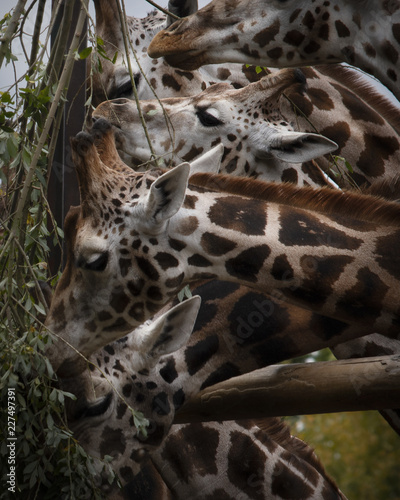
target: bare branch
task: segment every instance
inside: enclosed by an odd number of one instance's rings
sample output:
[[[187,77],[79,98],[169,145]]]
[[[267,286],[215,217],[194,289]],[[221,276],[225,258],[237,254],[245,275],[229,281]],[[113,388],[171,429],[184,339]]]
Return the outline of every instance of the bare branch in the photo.
[[[400,356],[386,356],[384,357],[355,359],[315,363],[274,365],[217,384],[204,390],[185,404],[176,415],[174,423],[183,423],[203,421],[243,419],[348,411],[379,410],[390,408],[400,408]]]

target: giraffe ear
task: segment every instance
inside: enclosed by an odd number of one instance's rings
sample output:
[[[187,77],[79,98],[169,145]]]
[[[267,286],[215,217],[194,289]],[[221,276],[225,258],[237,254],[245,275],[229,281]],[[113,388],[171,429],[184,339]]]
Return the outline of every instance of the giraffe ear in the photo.
[[[184,200],[190,171],[190,167],[189,163],[183,163],[168,171],[153,182],[146,200],[144,204],[145,215],[146,221],[150,221],[150,224],[162,224],[178,212]]]
[[[294,132],[287,132],[283,133],[274,133],[271,137],[265,149],[259,149],[257,153],[257,157],[264,158],[275,157],[285,162],[296,163],[302,163],[324,155],[336,150],[339,146],[329,139],[319,134]]]
[[[202,299],[198,296],[194,296],[172,308],[155,320],[149,325],[143,325],[142,330],[139,334],[138,343],[135,347],[141,355],[143,362],[145,368],[151,368],[156,364],[161,356],[175,352],[186,344],[193,330]]]
[[[219,144],[193,161],[190,164],[190,175],[198,173],[211,173],[215,174],[219,173],[224,149],[223,144]]]

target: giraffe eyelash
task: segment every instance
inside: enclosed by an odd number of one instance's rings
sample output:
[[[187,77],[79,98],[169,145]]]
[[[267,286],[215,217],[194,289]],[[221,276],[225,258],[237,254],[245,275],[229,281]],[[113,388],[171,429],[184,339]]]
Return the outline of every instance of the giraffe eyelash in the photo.
[[[77,262],[77,267],[92,271],[99,272],[100,272],[104,271],[108,263],[108,256],[109,258],[108,252],[103,252],[105,253],[100,254],[95,260],[90,262],[86,261],[81,257]]]
[[[201,124],[206,127],[211,127],[218,126],[223,124],[223,122],[216,117],[210,113],[208,113],[206,109],[202,108],[199,108],[196,113],[196,115],[198,118]]]

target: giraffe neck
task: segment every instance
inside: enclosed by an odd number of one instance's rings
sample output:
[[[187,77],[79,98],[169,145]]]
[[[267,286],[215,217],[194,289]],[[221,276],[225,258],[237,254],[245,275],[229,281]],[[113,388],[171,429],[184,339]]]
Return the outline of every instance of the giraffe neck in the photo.
[[[348,215],[343,210],[325,215],[307,207],[301,208],[287,204],[266,202],[223,193],[200,192],[188,189],[186,208],[170,221],[169,236],[179,242],[183,247],[179,261],[188,263],[182,283],[204,278],[220,278],[251,286],[268,293],[279,293],[282,298],[325,315],[345,321],[382,328],[388,333],[396,331],[398,318],[398,293],[396,276],[390,276],[392,266],[383,254],[389,251],[385,244],[398,238],[398,228],[387,218],[386,224],[368,222],[366,218]],[[332,201],[340,203],[347,196],[332,192]],[[241,192],[247,181],[238,180],[236,191]],[[221,177],[215,176],[216,186],[221,189]],[[383,265],[382,274],[377,273],[379,266],[375,267],[380,260]],[[255,182],[249,182],[248,187],[254,190]],[[357,197],[350,196],[351,202],[357,203]],[[388,279],[384,282],[381,278],[385,273]],[[393,267],[399,260],[394,256]],[[396,211],[398,207],[390,205]]]
[[[101,163],[93,143],[87,146],[88,136],[83,134],[75,141],[77,170],[80,181],[82,208],[73,210],[66,221],[65,231],[69,246],[66,268],[56,290],[46,323],[48,327],[86,355],[123,336],[152,316],[187,284],[200,279],[221,279],[252,287],[334,319],[354,325],[365,333],[395,333],[398,319],[398,256],[395,250],[398,240],[399,205],[381,202],[373,197],[326,190],[316,190],[221,176],[205,176],[215,188],[228,191],[234,184],[239,194],[221,193],[201,186],[198,173],[195,184],[187,188],[188,164],[183,164],[157,178],[137,173],[127,175],[112,170]],[[56,370],[68,357],[64,346],[59,342],[48,350]]]

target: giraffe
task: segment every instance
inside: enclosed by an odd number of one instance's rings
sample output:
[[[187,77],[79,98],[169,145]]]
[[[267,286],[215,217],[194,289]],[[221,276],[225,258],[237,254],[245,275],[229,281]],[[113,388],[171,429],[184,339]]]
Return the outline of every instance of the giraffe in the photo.
[[[385,0],[359,2],[338,0],[308,0],[300,5],[292,0],[288,2],[275,2],[239,0],[232,2],[215,0],[190,16],[174,23],[167,29],[160,32],[155,36],[148,48],[149,57],[165,57],[170,64],[185,70],[192,70],[204,64],[228,62],[255,64],[277,67],[303,66],[346,62],[376,76],[398,99],[400,95],[398,83],[400,75],[398,65],[400,46],[400,3],[396,0],[389,2]]]
[[[335,65],[323,67],[301,69],[307,78],[308,88],[306,92],[291,93],[290,98],[300,112],[295,114],[295,119],[299,129],[305,132],[319,132],[328,136],[339,144],[338,154],[346,159],[354,169],[350,175],[335,177],[335,180],[341,187],[368,184],[377,180],[390,178],[396,170],[399,160],[400,149],[398,144],[399,116],[398,110],[371,85],[359,78],[356,71],[349,68]],[[189,84],[198,79],[189,73],[199,75],[195,72],[173,72],[164,59],[156,67],[155,62],[144,55],[140,62],[148,75],[151,71],[152,83],[159,96],[182,95],[189,95],[197,92],[220,78],[233,80],[233,87],[243,86],[242,72],[250,82],[266,73],[255,74],[254,68],[237,65],[229,65],[229,72],[223,67],[214,65],[215,77],[212,81],[206,79],[198,86]],[[124,85],[130,87],[128,73],[124,66],[116,64],[109,67],[99,78],[105,80],[110,96],[126,95],[132,97],[131,89],[126,94],[118,92]],[[130,36],[139,54],[146,54],[147,45],[156,31],[141,21],[128,17],[128,23],[131,27]],[[368,346],[368,352],[377,355],[387,352],[384,343],[375,343],[379,337],[367,337],[358,341],[360,355],[366,350],[360,346]],[[122,51],[121,42],[117,35],[120,31],[119,25],[109,15],[107,23],[116,46]],[[152,92],[146,93],[143,76],[133,61],[139,96],[152,97]],[[331,169],[331,161],[322,157],[317,163],[328,173]],[[99,34],[107,41],[107,35],[102,26],[104,21],[100,20],[97,24]],[[145,21],[151,25],[153,17],[159,17],[161,23],[162,15],[154,11]],[[347,347],[352,354],[356,353],[354,344]],[[345,345],[343,351],[334,350],[336,354],[348,352]],[[205,69],[210,75],[213,67],[209,66]],[[104,95],[97,99],[97,103],[104,99]],[[375,344],[375,353],[371,346]],[[114,50],[109,55],[113,57]]]
[[[362,79],[356,70],[338,65],[313,68],[301,68],[307,80],[307,85],[288,96],[297,109],[294,113],[291,105],[281,99],[281,110],[296,126],[296,131],[309,133],[316,132],[329,138],[339,145],[337,155],[344,157],[354,170],[350,173],[344,167],[344,175],[335,176],[334,180],[342,187],[367,184],[395,175],[400,159],[400,147],[399,134],[400,126],[399,109],[374,86]],[[163,59],[151,59],[147,54],[147,47],[162,23],[166,23],[164,16],[155,10],[145,19],[127,18],[130,40],[140,61],[140,69],[134,57],[130,59],[139,99],[155,99],[154,95],[143,75],[147,75],[158,98],[194,96],[216,82],[225,82],[237,89],[259,80],[271,70],[238,64],[218,65],[209,65],[197,71],[181,71],[172,67]],[[115,63],[105,60],[102,71],[93,74],[92,101],[96,106],[105,100],[121,97],[134,98],[129,73],[121,55]],[[98,34],[105,42],[105,48],[111,60],[117,50],[122,55],[125,51],[115,2],[107,3],[99,0],[96,10],[96,26]],[[328,174],[332,173],[332,158],[321,157],[317,163]]]
[[[301,111],[313,106],[307,96],[307,82],[301,70],[281,70],[241,89],[233,89],[227,84],[220,83],[212,86],[196,96],[167,99],[140,101],[153,151],[175,165],[182,161],[190,161],[220,141],[224,146],[224,156],[220,171],[237,175],[252,175],[266,180],[295,182],[300,185],[322,186],[329,182],[320,172],[319,165],[330,178],[344,187],[353,187],[354,183],[366,185],[395,176],[400,162],[400,137],[388,120],[384,120],[368,102],[364,102],[338,83],[335,97],[319,93],[319,98],[330,104],[332,97],[338,103],[342,102],[341,95],[348,95],[349,100],[360,103],[360,120],[352,120],[349,112],[350,106],[342,106],[340,110],[343,121],[336,128],[329,119],[331,106],[319,104],[319,111],[313,111],[314,120],[312,125],[294,110],[291,103],[295,103]],[[282,160],[290,160],[288,143],[284,144],[288,154],[284,156],[279,148],[275,154],[268,144],[272,125],[279,134],[287,133],[287,129],[310,133],[316,128],[339,144],[339,154],[346,157],[353,168],[352,174],[336,178],[332,158],[328,155],[317,159],[318,165],[303,164],[299,165],[281,164]],[[115,127],[119,152],[125,162],[137,170],[137,164],[146,163],[151,154],[147,138],[141,126],[139,112],[134,102],[125,98],[102,102],[93,112],[93,117],[105,116]],[[341,67],[340,77],[355,83],[352,72]],[[359,141],[351,141],[347,122],[353,124],[352,131]],[[315,156],[324,154],[323,150],[316,148]],[[327,76],[332,86],[334,91],[335,79]],[[313,69],[307,69],[306,73],[312,79]],[[302,141],[302,152],[307,147],[307,141]],[[298,158],[303,162],[308,158]]]
[[[194,97],[163,99],[160,103],[156,100],[141,101],[141,109],[146,117],[146,124],[153,151],[169,166],[175,166],[183,161],[191,161],[218,144],[222,144],[224,151],[220,171],[236,175],[245,175],[278,182],[292,182],[300,185],[323,186],[330,185],[330,181],[317,165],[309,162],[314,158],[335,150],[338,146],[330,140],[316,134],[295,132],[279,111],[280,96],[284,90],[292,86],[304,86],[303,76],[299,70],[283,70],[238,90],[225,83],[216,84]],[[148,168],[148,160],[151,154],[146,134],[141,126],[138,109],[133,100],[121,98],[101,103],[93,112],[92,119],[103,117],[113,124],[120,155],[124,162],[137,170],[140,164],[144,163],[144,169]]]
[[[91,370],[72,378],[60,379],[62,387],[77,395],[77,400],[69,410],[70,427],[87,453],[101,458],[105,455],[114,457],[112,465],[132,497],[138,499],[138,492],[149,500],[149,486],[143,483],[143,473],[152,477],[151,491],[157,488],[157,500],[161,497],[159,489],[165,490],[164,480],[169,488],[162,497],[171,491],[175,499],[198,498],[252,498],[256,495],[261,498],[300,498],[304,499],[345,498],[326,475],[309,447],[289,434],[288,428],[276,419],[266,419],[263,430],[254,421],[175,425],[171,428],[175,412],[192,395],[211,383],[213,376],[230,358],[229,350],[217,348],[214,341],[203,344],[216,336],[205,337],[198,331],[187,344],[199,304],[199,297],[195,296],[160,315],[153,321],[139,327],[140,332],[132,332],[126,337],[107,346],[92,357]],[[134,426],[128,405],[141,412],[149,420],[148,437],[140,436]],[[193,359],[193,349],[202,350],[201,359]],[[243,360],[238,358],[232,360],[243,366]],[[106,377],[112,382],[112,386],[105,382]],[[197,373],[193,377],[193,367]]]
[[[66,267],[58,284],[46,323],[48,328],[69,344],[59,341],[50,347],[48,354],[56,372],[63,365],[78,364],[75,348],[87,355],[132,330],[156,312],[186,284],[201,279],[223,279],[256,288],[266,293],[276,293],[286,300],[338,321],[337,330],[342,322],[350,323],[362,335],[375,332],[390,335],[398,334],[398,258],[396,254],[398,205],[368,196],[323,189],[319,190],[208,174],[196,174],[188,188],[189,167],[186,163],[164,173],[160,171],[125,174],[112,170],[101,162],[90,134],[81,133],[71,142],[79,180],[82,205],[70,211],[65,224],[66,239],[69,244]],[[114,145],[113,157],[119,158]]]
[[[235,87],[242,87],[260,78],[255,67],[249,67],[245,64],[229,65],[216,67],[212,65],[188,72],[177,69],[162,60],[151,59],[147,55],[147,47],[156,33],[167,26],[168,22],[166,15],[154,9],[147,17],[142,19],[126,16],[127,29],[132,49],[136,50],[135,55],[130,54],[129,59],[139,99],[151,99],[155,97],[155,92],[158,97],[170,97],[186,95],[195,95],[211,84],[228,81]],[[103,40],[104,44],[103,48],[109,59],[101,58],[97,61],[92,57],[89,61],[89,85],[93,95],[92,102],[94,106],[107,99],[122,97],[134,99],[134,92],[125,53],[125,48],[118,11],[117,0],[95,0],[96,30],[97,36]],[[169,9],[177,15],[184,15],[188,10],[193,13],[197,8],[197,2],[173,2],[169,1]],[[118,53],[116,60],[112,62],[116,53]],[[98,71],[100,61],[101,71]],[[267,74],[263,70],[261,74]]]

